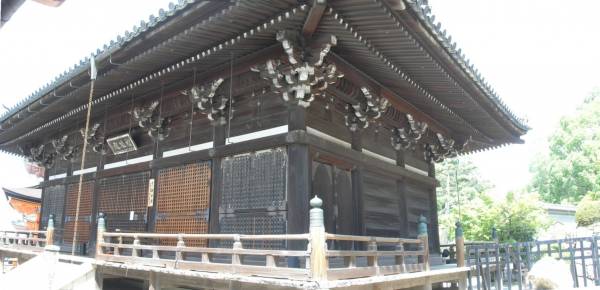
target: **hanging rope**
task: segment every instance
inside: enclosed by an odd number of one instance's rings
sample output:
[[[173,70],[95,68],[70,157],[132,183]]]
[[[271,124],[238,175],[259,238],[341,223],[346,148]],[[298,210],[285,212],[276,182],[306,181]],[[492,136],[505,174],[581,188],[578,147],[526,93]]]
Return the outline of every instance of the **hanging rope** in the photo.
[[[78,188],[76,208],[75,220],[71,254],[75,256],[75,250],[77,242],[78,225],[81,197],[83,177],[83,172],[85,164],[86,154],[88,142],[88,137],[92,106],[93,95],[95,82],[97,75],[94,56],[92,56],[90,60],[90,80],[91,78],[90,86],[90,90],[87,107],[87,111],[84,134],[82,154],[80,170]]]

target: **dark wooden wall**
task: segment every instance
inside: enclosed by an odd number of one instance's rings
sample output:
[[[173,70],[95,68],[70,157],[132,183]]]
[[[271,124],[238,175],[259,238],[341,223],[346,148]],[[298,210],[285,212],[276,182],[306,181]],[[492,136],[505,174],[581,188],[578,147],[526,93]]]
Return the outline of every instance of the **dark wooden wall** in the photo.
[[[162,95],[164,115],[174,117],[170,136],[164,141],[154,141],[144,131],[132,124],[128,112],[132,106],[131,100],[108,108],[110,114],[105,118],[108,137],[130,131],[139,147],[138,151],[115,156],[91,154],[86,167],[98,166],[98,172],[84,175],[93,190],[91,214],[80,215],[80,219],[90,215],[89,226],[81,225],[79,229],[91,231],[79,241],[94,241],[97,212],[107,213],[108,230],[163,232],[211,232],[260,234],[267,233],[302,233],[308,230],[308,201],[315,193],[324,200],[327,231],[334,233],[385,236],[416,237],[416,220],[421,213],[429,219],[433,251],[438,248],[437,227],[437,214],[435,210],[435,182],[433,178],[405,170],[405,164],[426,172],[429,168],[420,151],[395,152],[391,147],[389,128],[375,124],[353,134],[344,125],[344,104],[318,97],[308,109],[285,105],[280,97],[265,88],[265,83],[254,74],[245,74],[235,80],[233,118],[230,125],[211,124],[202,113],[194,112],[187,97],[177,92]],[[62,230],[65,220],[65,185],[78,182],[78,176],[71,176],[79,162],[59,161],[49,174],[67,173],[68,178],[43,182],[42,228],[46,228],[48,214],[53,213],[58,217],[55,226]],[[229,137],[276,127],[287,124],[290,133],[232,144],[225,141]],[[213,141],[213,149],[162,158],[162,152]],[[155,156],[152,161],[104,170],[105,164],[151,154]],[[347,144],[342,145],[303,132],[317,130]],[[148,184],[152,178],[156,184],[153,201],[148,201]],[[256,243],[246,246],[269,248],[284,246],[272,243]],[[145,104],[157,95],[133,99],[134,105]],[[366,154],[366,149],[388,159],[384,161]],[[393,163],[401,152],[402,164]],[[73,202],[69,202],[67,212],[72,212]]]

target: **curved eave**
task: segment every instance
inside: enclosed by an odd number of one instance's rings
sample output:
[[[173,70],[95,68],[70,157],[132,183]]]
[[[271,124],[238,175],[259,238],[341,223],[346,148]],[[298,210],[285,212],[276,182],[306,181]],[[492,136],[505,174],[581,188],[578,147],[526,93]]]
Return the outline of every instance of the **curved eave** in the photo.
[[[427,42],[429,48],[437,54],[439,60],[445,63],[448,70],[455,76],[461,79],[460,84],[469,88],[473,95],[478,96],[479,103],[483,105],[491,115],[494,115],[497,120],[503,121],[505,128],[511,130],[515,135],[515,142],[518,142],[519,136],[525,134],[530,128],[526,123],[523,118],[518,117],[502,100],[475,67],[466,57],[456,43],[452,41],[452,37],[442,28],[441,23],[435,21],[435,16],[431,13],[431,9],[423,0],[396,0],[396,1],[384,0],[388,2],[404,1],[407,13],[402,13],[396,10],[395,16],[402,20],[419,35],[428,36],[421,38],[422,42]]]
[[[95,56],[97,64],[103,63],[112,64],[112,56],[118,52],[136,44],[136,41],[142,39],[146,40],[153,31],[165,27],[163,26],[177,15],[181,15],[185,10],[193,7],[198,8],[212,1],[179,0],[176,4],[170,3],[168,10],[160,9],[158,15],[150,15],[147,21],[142,20],[139,24],[133,27],[131,31],[126,31],[90,54]],[[5,112],[0,118],[0,133],[7,123],[17,122],[27,117],[32,113],[36,112],[36,109],[30,107],[45,96],[54,95],[58,100],[61,96],[56,96],[56,91],[61,89],[61,87],[70,87],[74,89],[74,82],[78,88],[83,85],[77,80],[85,79],[89,80],[90,57],[89,56],[82,59],[71,67],[66,70],[22,100]]]
[[[22,194],[6,188],[2,188],[7,198],[10,197],[14,198],[31,202],[35,202],[40,203],[41,201],[41,197],[35,197],[28,195]]]

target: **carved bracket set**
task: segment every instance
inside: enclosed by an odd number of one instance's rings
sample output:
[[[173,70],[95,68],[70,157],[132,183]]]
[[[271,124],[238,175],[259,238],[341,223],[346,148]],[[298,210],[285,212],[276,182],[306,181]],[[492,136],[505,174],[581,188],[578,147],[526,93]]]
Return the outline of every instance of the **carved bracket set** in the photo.
[[[204,86],[194,86],[190,89],[183,92],[184,94],[189,96],[192,103],[201,113],[206,114],[209,120],[215,124],[221,125],[226,124],[227,120],[233,116],[229,116],[231,100],[223,94],[220,88],[224,81],[222,77]]]
[[[161,141],[167,138],[169,134],[170,130],[169,125],[171,121],[169,118],[165,118],[160,115],[159,108],[159,101],[153,101],[149,106],[145,107],[138,107],[134,108],[131,114],[134,119],[138,124],[141,127],[147,130],[148,134],[152,139]]]
[[[326,88],[330,85],[336,83],[338,79],[343,77],[342,73],[338,71],[336,65],[325,63],[325,57],[329,52],[331,48],[337,44],[337,39],[334,35],[329,35],[313,39],[304,39],[299,32],[295,31],[284,30],[277,33],[277,39],[282,45],[287,56],[287,60],[272,59],[268,60],[264,65],[259,65],[252,68],[252,71],[259,72],[262,78],[269,82],[273,91],[281,95],[284,101],[289,104],[309,107],[315,96],[322,96]]]

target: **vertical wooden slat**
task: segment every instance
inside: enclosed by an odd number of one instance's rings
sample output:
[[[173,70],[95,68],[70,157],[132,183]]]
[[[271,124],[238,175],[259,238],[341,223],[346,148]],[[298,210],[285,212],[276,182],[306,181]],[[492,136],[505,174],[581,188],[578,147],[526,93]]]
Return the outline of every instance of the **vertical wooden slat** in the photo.
[[[505,247],[505,255],[506,273],[508,290],[511,290],[512,288],[512,261],[510,251],[511,248],[509,244],[506,244]]]
[[[573,248],[573,243],[572,241],[568,241],[569,245],[570,262],[571,268],[572,278],[573,276],[574,287],[578,288],[579,286],[579,282],[577,277],[577,273],[575,257],[575,251]]]
[[[517,266],[518,282],[518,289],[521,290],[522,290],[523,277],[522,276],[522,270],[521,251],[521,245],[520,243],[516,243],[515,245],[516,249]]]
[[[599,237],[595,236],[591,238],[592,246],[591,244],[592,257],[594,272],[594,278],[595,284],[596,286],[600,286],[600,265],[598,249],[597,240],[598,242],[598,238]]]
[[[585,248],[584,241],[582,238],[579,242],[580,246],[581,263],[582,267],[582,273],[583,277],[584,287],[586,287],[588,286],[587,277],[587,272],[585,260]]]
[[[496,277],[496,288],[497,290],[501,290],[502,288],[502,267],[500,267],[500,247],[497,241],[494,245],[495,247],[495,257],[496,271],[495,269]]]
[[[477,289],[480,290],[481,290],[481,285],[482,267],[480,259],[479,251],[480,247],[479,246],[475,246],[473,247],[475,254],[475,264],[477,271],[476,279],[477,281]]]

